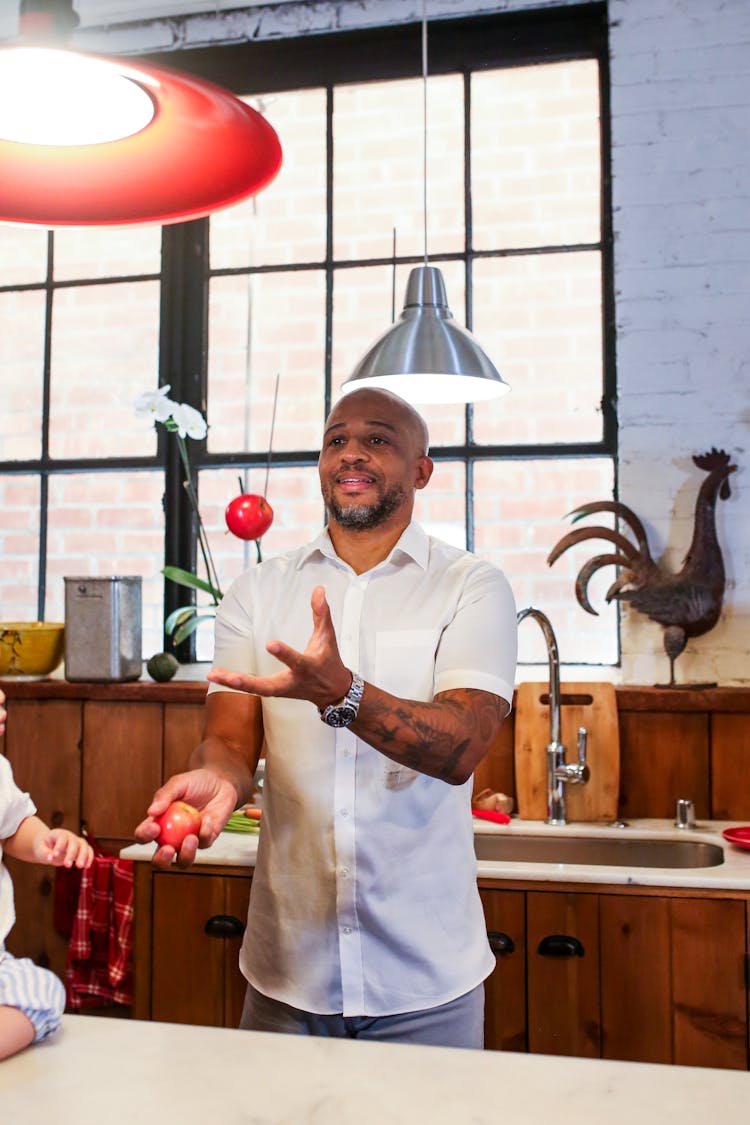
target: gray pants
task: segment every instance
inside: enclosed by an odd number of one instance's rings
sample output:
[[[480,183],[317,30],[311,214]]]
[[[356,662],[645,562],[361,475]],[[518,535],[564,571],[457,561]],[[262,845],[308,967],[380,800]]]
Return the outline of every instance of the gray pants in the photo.
[[[351,1017],[310,1013],[265,996],[248,983],[240,1029],[340,1038],[358,1038],[380,1041],[479,1049],[484,1047],[484,985],[480,984],[470,992],[437,1007],[390,1016],[372,1017],[365,1016]]]

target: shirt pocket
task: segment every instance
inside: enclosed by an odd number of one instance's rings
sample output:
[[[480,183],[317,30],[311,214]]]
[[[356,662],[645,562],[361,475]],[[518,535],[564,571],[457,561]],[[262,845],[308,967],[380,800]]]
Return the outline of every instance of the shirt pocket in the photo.
[[[434,684],[435,658],[441,632],[440,628],[421,628],[417,629],[400,629],[377,631],[375,641],[375,672],[372,680],[376,686],[400,698],[423,700],[432,700]]]

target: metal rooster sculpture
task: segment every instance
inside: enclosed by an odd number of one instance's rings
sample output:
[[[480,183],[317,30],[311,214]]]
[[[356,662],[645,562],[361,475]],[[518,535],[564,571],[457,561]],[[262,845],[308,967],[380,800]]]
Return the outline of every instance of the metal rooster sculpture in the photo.
[[[602,501],[586,503],[568,514],[576,521],[598,512],[612,512],[629,527],[636,542],[605,526],[582,527],[567,534],[553,548],[546,560],[550,566],[569,548],[587,539],[604,539],[615,545],[617,551],[595,556],[583,565],[576,580],[576,598],[585,611],[596,614],[588,599],[587,586],[594,573],[609,564],[622,568],[605,595],[607,603],[616,598],[664,626],[664,647],[670,662],[670,686],[675,686],[674,662],[685,648],[688,638],[702,635],[712,629],[719,619],[725,586],[725,571],[716,530],[715,511],[717,496],[724,500],[730,497],[729,476],[737,469],[726,452],[712,448],[710,452],[693,456],[693,464],[709,474],[702,484],[696,501],[693,537],[681,570],[675,574],[666,574],[652,558],[643,524],[627,506],[617,501]]]

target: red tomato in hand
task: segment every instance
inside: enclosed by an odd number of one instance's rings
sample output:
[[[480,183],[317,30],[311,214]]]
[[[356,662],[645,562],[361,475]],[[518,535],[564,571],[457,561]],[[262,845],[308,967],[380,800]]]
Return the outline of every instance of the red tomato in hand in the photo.
[[[245,540],[257,540],[268,530],[273,520],[273,511],[270,505],[264,497],[254,494],[241,494],[229,503],[226,509],[225,518],[229,531],[239,538]]]
[[[200,812],[194,807],[183,801],[176,801],[171,803],[164,813],[154,819],[161,829],[156,843],[160,846],[170,846],[178,852],[186,836],[192,834],[198,836],[201,822]]]

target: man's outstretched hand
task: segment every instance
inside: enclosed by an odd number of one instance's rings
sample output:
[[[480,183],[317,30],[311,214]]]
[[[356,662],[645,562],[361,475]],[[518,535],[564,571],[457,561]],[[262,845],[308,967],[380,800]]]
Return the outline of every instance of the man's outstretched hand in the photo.
[[[311,596],[313,631],[303,654],[278,640],[270,641],[265,648],[285,666],[280,672],[269,676],[256,676],[216,668],[207,673],[209,681],[242,691],[267,697],[281,697],[307,700],[322,708],[343,698],[351,686],[352,676],[341,660],[324,588],[317,585]]]

